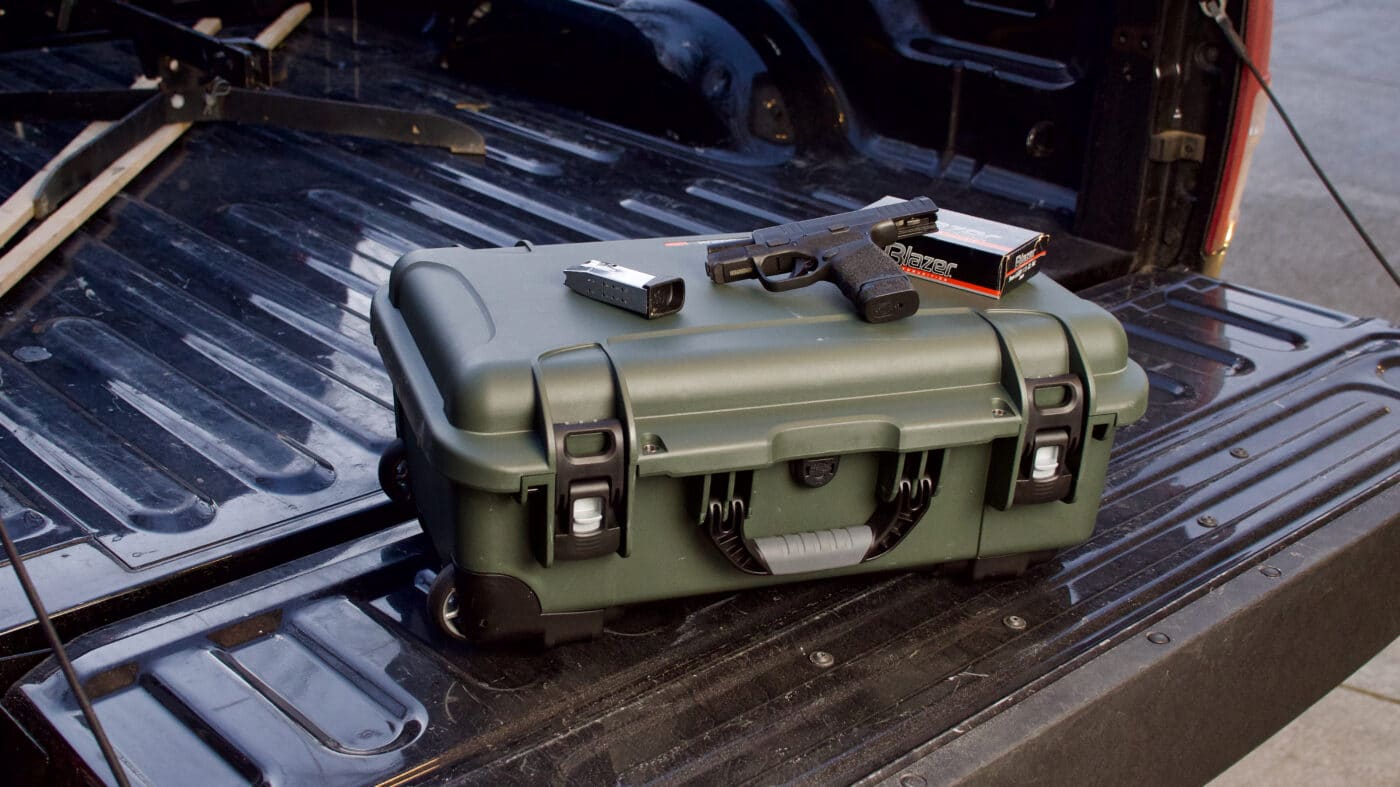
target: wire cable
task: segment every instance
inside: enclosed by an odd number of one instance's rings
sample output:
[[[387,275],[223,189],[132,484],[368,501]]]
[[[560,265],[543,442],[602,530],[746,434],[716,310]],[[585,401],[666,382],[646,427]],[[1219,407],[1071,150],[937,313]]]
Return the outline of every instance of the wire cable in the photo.
[[[118,785],[126,787],[130,784],[113,748],[80,682],[69,658],[10,535],[4,519],[0,516],[0,539],[21,586],[24,591],[54,655],[107,762]]]
[[[1200,0],[1199,5],[1204,14],[1214,20],[1221,29],[1235,53],[1248,69],[1262,89],[1279,115],[1302,154],[1361,239],[1396,284],[1400,287],[1400,275],[1392,265],[1365,229],[1319,164],[1260,70],[1247,53],[1245,45],[1225,11],[1223,4],[1217,0]]]

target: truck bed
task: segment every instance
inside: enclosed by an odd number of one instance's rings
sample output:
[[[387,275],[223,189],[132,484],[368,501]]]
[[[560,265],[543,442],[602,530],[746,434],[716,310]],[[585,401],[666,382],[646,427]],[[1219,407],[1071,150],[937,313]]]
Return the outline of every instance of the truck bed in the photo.
[[[1361,321],[1188,274],[1120,279],[1087,293],[1125,320],[1135,357],[1153,376],[1148,416],[1120,433],[1096,535],[1016,580],[971,583],[923,572],[822,582],[633,608],[598,641],[540,652],[477,650],[445,638],[425,616],[423,585],[436,565],[416,523],[403,524],[86,635],[73,644],[76,662],[117,747],[132,769],[155,782],[377,783],[776,782],[842,783],[873,776],[942,778],[994,763],[1004,778],[1026,776],[1053,758],[1065,779],[1143,776],[1176,751],[1183,780],[1208,776],[1269,732],[1267,721],[1303,707],[1400,630],[1392,599],[1400,584],[1390,562],[1400,541],[1400,421],[1395,372],[1400,366],[1400,333],[1379,321]],[[59,673],[46,663],[10,690],[4,705],[61,770],[105,771]],[[1183,706],[1176,714],[1123,724],[1115,681],[1158,680],[1154,704]],[[1206,664],[1177,664],[1192,633],[1225,651]],[[1063,734],[1059,752],[1085,746],[1084,718],[1096,720],[1091,757],[1045,753],[1044,740]],[[1037,715],[1016,712],[1076,681],[1088,682]],[[1245,708],[1248,734],[1209,735]],[[1138,744],[1129,756],[1106,744],[1127,729]],[[1196,737],[1203,745],[1183,756],[1182,741]],[[1273,659],[1250,644],[1273,643]],[[1230,691],[1259,698],[1232,703]]]
[[[1129,262],[1128,253],[1074,238],[1064,196],[995,169],[950,167],[933,153],[878,139],[855,153],[782,159],[684,146],[440,74],[391,33],[319,18],[289,43],[287,90],[461,114],[485,133],[491,154],[483,163],[441,152],[266,129],[199,127],[0,304],[0,513],[13,528],[116,746],[133,772],[154,783],[287,783],[627,781],[825,782],[888,778],[909,784],[971,774],[1016,779],[1056,761],[1057,774],[1111,779],[1165,766],[1185,780],[1222,768],[1400,632],[1394,555],[1400,547],[1400,414],[1396,410],[1400,334],[1394,328],[1174,271],[1119,278],[1085,292],[1120,316],[1153,386],[1148,415],[1120,433],[1096,536],[1015,580],[973,583],[926,572],[810,584],[632,608],[601,640],[542,652],[475,650],[444,639],[424,616],[422,584],[436,566],[418,528],[378,492],[374,461],[391,436],[390,390],[367,333],[368,298],[401,252],[430,245],[489,246],[740,230],[863,204],[885,194],[928,194],[945,205],[1055,232],[1046,273],[1074,286]],[[48,660],[17,681],[2,703],[14,724],[4,738],[39,778],[107,774],[61,678]],[[0,89],[126,84],[133,60],[118,44],[94,43],[0,55]],[[0,672],[12,682],[44,655],[12,573],[0,570]],[[0,189],[13,189],[76,130],[55,125],[0,132]]]
[[[1006,199],[1017,179],[994,169],[930,181],[924,170],[938,155],[889,144],[872,146],[873,154],[781,159],[686,147],[525,99],[493,95],[440,72],[409,38],[341,18],[313,19],[282,51],[288,91],[421,109],[464,117],[485,134],[490,152],[485,162],[431,150],[264,128],[210,125],[197,127],[0,303],[0,513],[9,524],[62,633],[70,635],[404,519],[379,491],[375,462],[393,435],[390,386],[368,332],[369,299],[399,255],[414,248],[509,246],[521,238],[546,243],[743,230],[861,206],[886,194],[930,194],[958,206],[1056,231],[1062,281],[1104,264],[1126,266],[1128,254],[1065,234],[1066,206]],[[124,43],[100,42],[0,54],[0,90],[124,86],[137,64]],[[72,124],[20,125],[0,134],[0,193],[16,189],[78,131]],[[42,647],[12,572],[0,570],[0,644],[13,654]],[[33,657],[2,663],[0,677],[14,679]]]

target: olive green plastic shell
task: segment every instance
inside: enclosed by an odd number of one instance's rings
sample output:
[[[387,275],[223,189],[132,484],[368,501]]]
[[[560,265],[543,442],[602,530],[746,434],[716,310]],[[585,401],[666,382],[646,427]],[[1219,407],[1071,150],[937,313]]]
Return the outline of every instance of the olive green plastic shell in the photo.
[[[1147,376],[1128,357],[1125,333],[1115,317],[1041,275],[994,302],[932,283],[916,282],[922,308],[907,319],[876,325],[861,321],[836,289],[816,287],[776,295],[756,286],[711,284],[704,276],[705,242],[730,235],[484,250],[430,249],[405,254],[372,304],[372,329],[394,383],[399,431],[408,447],[409,475],[421,521],[440,555],[465,571],[513,576],[533,589],[544,612],[577,611],[824,576],[899,569],[1056,548],[1082,542],[1092,534],[1115,428],[1139,418],[1147,404]],[[940,450],[941,467],[930,509],[901,543],[875,560],[813,574],[765,576],[741,573],[713,546],[702,525],[704,477],[754,470],[745,534],[750,538],[845,527],[866,522],[881,495],[881,457]],[[554,424],[583,423],[616,417],[624,426],[628,494],[619,553],[581,560],[555,560],[550,541],[554,518]],[[1082,454],[1068,501],[1013,506],[1015,472],[1025,431],[1026,380],[1078,373],[1087,394]],[[687,282],[687,303],[680,313],[651,321],[575,294],[564,286],[562,270],[592,258]],[[790,459],[841,455],[836,478],[817,490],[798,484],[787,470]]]

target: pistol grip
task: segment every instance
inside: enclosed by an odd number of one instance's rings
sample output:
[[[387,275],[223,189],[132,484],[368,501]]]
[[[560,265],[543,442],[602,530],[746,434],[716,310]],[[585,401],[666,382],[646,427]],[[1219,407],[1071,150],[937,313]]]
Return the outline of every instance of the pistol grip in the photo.
[[[902,269],[877,246],[868,239],[841,245],[827,254],[826,259],[830,266],[829,277],[855,305],[861,317],[871,323],[887,322],[905,317],[917,311],[920,299]]]

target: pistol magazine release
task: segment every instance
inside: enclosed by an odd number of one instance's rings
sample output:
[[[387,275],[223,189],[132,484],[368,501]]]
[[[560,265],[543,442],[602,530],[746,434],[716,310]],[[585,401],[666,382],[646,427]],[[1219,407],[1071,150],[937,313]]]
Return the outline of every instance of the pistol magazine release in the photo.
[[[781,292],[831,280],[854,305],[862,318],[874,324],[899,319],[917,311],[919,298],[901,267],[884,253],[884,247],[896,241],[936,231],[937,206],[926,196],[903,202],[756,230],[749,239],[710,246],[706,263],[706,274],[719,285],[755,277],[769,292]]]

